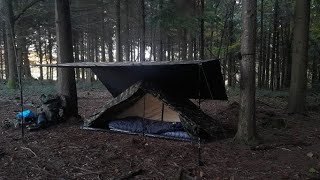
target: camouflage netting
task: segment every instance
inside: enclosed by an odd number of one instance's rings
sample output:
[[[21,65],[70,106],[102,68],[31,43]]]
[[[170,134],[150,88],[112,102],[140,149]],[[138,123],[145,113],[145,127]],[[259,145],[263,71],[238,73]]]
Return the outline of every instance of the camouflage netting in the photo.
[[[113,118],[116,114],[122,110],[131,106],[140,99],[147,93],[152,95],[160,100],[165,104],[178,113],[180,117],[181,122],[184,128],[190,135],[206,139],[217,138],[221,137],[223,133],[222,127],[219,121],[212,118],[206,114],[196,105],[188,99],[182,98],[176,98],[171,96],[156,88],[150,83],[142,83],[140,82],[132,86],[115,98],[109,101],[102,109],[102,110],[95,114],[85,121],[85,126],[90,127],[105,127],[108,120]]]

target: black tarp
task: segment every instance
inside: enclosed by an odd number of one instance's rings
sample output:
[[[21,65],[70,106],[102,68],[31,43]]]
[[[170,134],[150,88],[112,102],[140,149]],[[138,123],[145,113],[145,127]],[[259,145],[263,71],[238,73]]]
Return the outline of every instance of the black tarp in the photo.
[[[220,60],[210,60],[206,61],[198,61],[198,63],[188,63],[178,64],[171,63],[167,64],[163,63],[154,65],[150,64],[146,65],[110,66],[100,66],[90,67],[100,80],[107,88],[112,95],[116,97],[128,88],[139,81],[143,81],[146,85],[150,84],[153,88],[157,88],[174,97],[194,99],[200,98],[201,99],[209,99],[226,100],[227,98],[219,61]]]

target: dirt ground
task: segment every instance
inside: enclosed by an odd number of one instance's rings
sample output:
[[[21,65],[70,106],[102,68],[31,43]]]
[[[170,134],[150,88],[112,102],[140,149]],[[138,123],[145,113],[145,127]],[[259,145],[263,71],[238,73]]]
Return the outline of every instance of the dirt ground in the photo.
[[[318,102],[308,108],[308,112],[303,115],[288,115],[285,110],[286,104],[286,96],[260,95],[257,100],[257,115],[258,133],[264,144],[250,147],[236,144],[232,138],[237,122],[239,106],[237,102],[238,96],[229,95],[229,102],[206,101],[202,103],[203,110],[211,116],[222,121],[226,130],[226,139],[201,144],[203,166],[198,166],[198,148],[197,143],[158,139],[139,136],[81,130],[82,121],[76,120],[70,120],[65,123],[54,126],[47,129],[35,132],[26,132],[25,137],[21,139],[21,129],[0,128],[0,180],[39,179],[129,179],[130,175],[134,179],[178,179],[179,174],[187,174],[198,179],[319,179],[320,163],[320,107]],[[82,117],[87,117],[106,102],[110,95],[103,89],[93,89],[89,90],[79,90],[79,110]],[[20,109],[18,97],[1,93],[0,98],[0,122],[14,118]],[[39,102],[39,95],[36,91],[26,95],[26,107],[33,110]]]

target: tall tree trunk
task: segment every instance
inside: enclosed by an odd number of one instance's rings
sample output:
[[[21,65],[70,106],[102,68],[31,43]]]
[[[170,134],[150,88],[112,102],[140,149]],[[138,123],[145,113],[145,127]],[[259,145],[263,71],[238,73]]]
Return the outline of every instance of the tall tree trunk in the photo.
[[[105,43],[106,38],[105,25],[105,16],[104,9],[102,6],[101,11],[101,49],[102,57],[101,61],[104,62],[106,62],[106,46],[105,48],[106,41]],[[102,2],[103,4],[103,1]]]
[[[171,61],[172,48],[170,47],[172,46],[170,37],[169,36],[168,34],[167,36],[167,45],[168,55],[167,60],[170,61]]]
[[[276,48],[277,40],[278,23],[278,0],[275,0],[274,11],[273,27],[273,31],[272,38],[273,39],[272,43],[272,47],[271,64],[271,69],[270,86],[271,90],[274,90],[275,80],[275,66],[277,50]]]
[[[4,78],[4,61],[3,54],[3,50],[0,48],[0,78],[2,81]],[[0,38],[0,47],[2,46],[2,41],[3,43],[1,35]]]
[[[201,6],[200,4],[201,11],[200,26],[200,59],[203,60],[205,59],[205,45],[204,30],[205,32],[204,27],[204,12],[205,0],[201,0]]]
[[[164,20],[160,19],[158,24],[159,28],[159,32],[158,47],[158,53],[157,51],[158,55],[157,60],[160,61],[164,60],[163,59],[163,29],[162,25],[163,27],[162,22]],[[161,12],[163,8],[163,0],[160,0],[159,3],[159,12]]]
[[[3,29],[2,27],[2,31],[3,33],[2,35],[3,39],[4,55],[4,62],[5,70],[4,75],[5,73],[5,78],[8,79],[9,72],[8,67],[9,66],[8,63],[8,51],[7,40],[6,33],[7,35],[6,30],[6,26],[4,21],[2,24]]]
[[[95,34],[94,40],[94,44],[93,48],[95,49],[93,49],[94,55],[94,60],[95,62],[99,62],[100,61],[99,56],[99,39],[97,34]]]
[[[265,75],[266,73],[265,87],[268,88],[270,87],[270,56],[271,46],[270,48],[271,40],[271,32],[269,32],[268,35],[268,39],[266,45],[267,43],[267,50],[266,59],[265,72],[266,70]]]
[[[188,49],[188,60],[194,60],[193,57],[193,43],[192,39],[193,41],[193,36],[191,32],[188,33],[188,40],[189,38],[188,42],[189,40]]]
[[[10,89],[16,88],[16,84],[18,80],[17,74],[17,70],[16,57],[15,49],[14,36],[15,38],[14,29],[14,16],[12,2],[11,0],[2,0],[4,14],[4,18],[6,25],[5,24],[6,30],[7,49],[8,63],[8,79],[7,77],[8,82],[7,84],[8,88],[12,88]]]
[[[83,32],[81,33],[80,48],[79,46],[80,50],[80,62],[84,62],[85,60],[85,44],[84,46],[85,40],[85,33]],[[85,69],[83,68],[81,68],[81,80],[85,80]]]
[[[53,62],[53,40],[52,35],[50,29],[48,32],[48,46],[49,60],[49,64],[52,64]],[[53,80],[53,69],[51,66],[49,69],[49,79]]]
[[[72,35],[71,25],[70,12],[70,7],[69,0],[55,0],[55,17],[57,37],[58,53],[58,63],[67,63],[74,62],[73,58]],[[70,116],[78,116],[77,93],[74,69],[66,68],[59,68],[58,71],[58,92],[66,97],[67,102],[65,112],[67,117]]]
[[[287,89],[288,88],[290,87],[291,74],[292,60],[292,43],[291,45],[293,36],[292,33],[294,33],[290,31],[290,24],[287,25],[287,26],[286,41],[287,46],[286,50],[286,54],[287,58],[286,65],[285,80],[284,85]]]
[[[107,35],[108,51],[108,58],[109,62],[114,62],[113,53],[113,38],[112,40],[113,34],[113,29],[110,24],[107,24],[107,29],[108,33]],[[108,23],[110,23],[109,21]]]
[[[126,0],[125,5],[126,12],[126,16],[125,21],[126,21],[125,32],[125,37],[126,35],[125,42],[125,49],[126,61],[130,61],[130,30],[129,23],[130,25],[129,18],[130,14],[128,13],[130,12],[129,7],[129,0]]]
[[[145,61],[145,48],[146,44],[145,39],[145,33],[146,29],[145,24],[145,0],[140,0],[141,14],[141,34],[140,41],[141,39],[140,46],[140,61]]]
[[[74,55],[74,60],[75,62],[79,62],[79,50],[78,46],[79,38],[79,32],[75,31],[74,30],[73,36],[74,34],[73,39]],[[78,68],[75,69],[76,73],[76,80],[79,80],[80,78],[80,69]]]
[[[228,29],[227,42],[226,59],[228,62],[228,86],[230,87],[234,85],[235,83],[236,82],[232,80],[236,79],[234,78],[235,74],[234,69],[234,59],[229,51],[229,46],[233,44],[235,40],[234,39],[233,31],[234,29],[233,21],[234,15],[234,10],[236,2],[237,1],[233,1],[232,3],[232,7],[229,14],[228,19]]]
[[[290,113],[299,113],[305,110],[306,99],[307,77],[308,52],[309,31],[310,13],[310,0],[296,0],[295,11],[295,18],[293,34],[292,51],[292,73],[291,78],[289,98],[288,111]]]
[[[121,19],[120,6],[121,8],[120,0],[116,0],[116,59],[119,63],[120,62],[123,60],[122,57],[122,52],[121,35]]]
[[[264,18],[263,20],[264,10],[264,2],[265,1],[261,0],[260,15],[260,52],[259,56],[258,73],[258,86],[261,90],[262,86],[262,82],[263,72],[262,74],[263,68],[263,49],[264,51],[263,47],[264,45],[263,38],[264,31],[263,24],[264,26],[263,22]]]
[[[42,26],[38,25],[38,30],[37,28],[38,34],[38,47],[37,49],[39,57],[39,63],[42,64],[43,64],[43,54],[42,45],[41,34],[42,36],[41,31],[41,27]],[[41,82],[43,79],[43,67],[41,66],[39,66],[40,70],[40,74],[39,79]]]
[[[241,72],[240,89],[240,113],[239,117],[238,130],[236,136],[236,140],[243,143],[250,144],[256,140],[256,131],[255,108],[255,63],[256,41],[256,16],[257,0],[243,0],[242,15],[242,22],[243,26],[241,43],[241,52],[242,56],[240,74]]]
[[[181,36],[182,34],[182,46],[181,59],[183,60],[187,60],[187,28],[183,28],[182,31]]]
[[[279,4],[278,0],[276,0],[276,8],[277,18],[276,26],[277,24],[276,31],[276,36],[275,53],[275,64],[276,62],[275,71],[275,89],[278,90],[280,89],[280,63],[281,65],[280,56],[280,46],[279,48],[280,41],[279,24],[278,9],[279,11]]]
[[[87,38],[87,48],[86,46],[87,50],[86,48],[87,60],[88,62],[92,62],[94,61],[93,58],[92,53],[93,55],[92,50],[92,35],[88,33]],[[90,84],[92,84],[92,73],[90,69],[86,69],[86,82]]]
[[[265,71],[266,65],[266,46],[267,34],[266,34],[262,36],[264,37],[263,38],[262,43],[263,41],[262,50],[262,63],[261,72],[262,70],[261,74],[262,72],[261,77],[261,88],[264,87],[266,78],[266,69]]]

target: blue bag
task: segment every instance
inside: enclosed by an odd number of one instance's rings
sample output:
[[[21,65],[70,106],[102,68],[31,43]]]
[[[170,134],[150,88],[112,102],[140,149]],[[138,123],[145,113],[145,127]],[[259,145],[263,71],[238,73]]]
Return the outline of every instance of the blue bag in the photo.
[[[23,113],[19,112],[16,117],[18,119],[23,119],[21,118],[27,119],[31,119],[35,118],[35,114],[30,110],[24,110],[26,111],[21,112]]]

